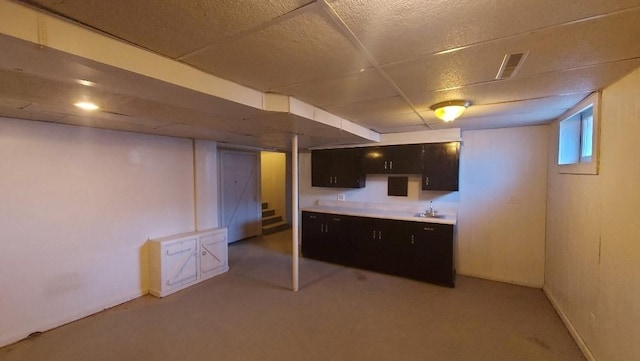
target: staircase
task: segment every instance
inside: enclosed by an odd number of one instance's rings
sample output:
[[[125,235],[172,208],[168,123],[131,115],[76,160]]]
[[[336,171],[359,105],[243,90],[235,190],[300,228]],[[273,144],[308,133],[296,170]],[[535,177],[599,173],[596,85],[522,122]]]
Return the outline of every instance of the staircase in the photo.
[[[291,227],[288,223],[282,220],[282,216],[275,214],[275,210],[268,208],[268,203],[262,203],[262,231],[263,235],[271,234],[285,230]]]

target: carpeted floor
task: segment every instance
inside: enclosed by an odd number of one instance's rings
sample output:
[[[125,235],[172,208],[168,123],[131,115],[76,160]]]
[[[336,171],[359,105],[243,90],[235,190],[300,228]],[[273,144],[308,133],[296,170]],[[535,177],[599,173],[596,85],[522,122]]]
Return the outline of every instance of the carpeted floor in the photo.
[[[276,234],[233,243],[229,249],[230,272],[162,299],[146,296],[1,349],[0,360],[23,361],[39,360],[56,361],[225,360],[334,360],[401,361],[410,360],[571,361],[585,359],[541,290],[459,276],[453,289],[300,258],[300,292],[291,292],[290,230]]]

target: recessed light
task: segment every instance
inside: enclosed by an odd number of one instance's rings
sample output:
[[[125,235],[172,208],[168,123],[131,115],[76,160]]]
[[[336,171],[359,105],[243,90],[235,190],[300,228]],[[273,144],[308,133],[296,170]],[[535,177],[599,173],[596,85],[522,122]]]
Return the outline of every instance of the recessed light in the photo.
[[[78,102],[73,104],[75,105],[75,106],[82,109],[91,111],[99,109],[99,106],[94,103],[90,102]]]
[[[95,84],[96,83],[87,80],[81,79],[76,81],[78,82],[78,83],[85,86],[94,86]]]

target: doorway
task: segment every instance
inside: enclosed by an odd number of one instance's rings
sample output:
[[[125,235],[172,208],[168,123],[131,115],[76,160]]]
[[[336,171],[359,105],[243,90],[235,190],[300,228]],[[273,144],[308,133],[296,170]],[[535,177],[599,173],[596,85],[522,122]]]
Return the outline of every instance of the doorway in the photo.
[[[259,198],[259,182],[258,153],[232,150],[220,150],[220,171],[221,175],[220,188],[221,216],[221,226],[227,228],[229,243],[261,234],[261,208]]]
[[[288,167],[286,154],[282,152],[261,151],[260,156],[261,178],[260,182],[262,209],[262,234],[266,235],[282,231],[290,228],[289,220],[291,211],[290,202],[290,197],[287,191],[290,187],[288,183],[290,178],[287,173]]]

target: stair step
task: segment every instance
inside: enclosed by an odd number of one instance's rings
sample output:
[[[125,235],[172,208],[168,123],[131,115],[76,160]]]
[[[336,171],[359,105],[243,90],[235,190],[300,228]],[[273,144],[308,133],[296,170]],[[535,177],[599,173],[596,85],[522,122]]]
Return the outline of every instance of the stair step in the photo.
[[[290,224],[286,222],[283,221],[281,222],[276,223],[266,226],[263,227],[262,230],[263,235],[266,235],[275,233],[291,228]]]
[[[267,217],[275,215],[275,210],[273,209],[263,209],[262,212],[262,218]]]
[[[265,202],[261,204],[263,210],[266,209],[268,209],[268,204],[269,203]]]
[[[263,217],[262,220],[262,226],[266,226],[272,224],[282,222],[282,216],[278,215],[272,215],[274,216]]]

